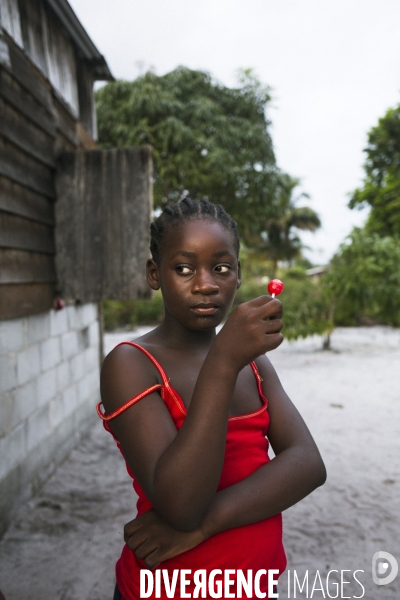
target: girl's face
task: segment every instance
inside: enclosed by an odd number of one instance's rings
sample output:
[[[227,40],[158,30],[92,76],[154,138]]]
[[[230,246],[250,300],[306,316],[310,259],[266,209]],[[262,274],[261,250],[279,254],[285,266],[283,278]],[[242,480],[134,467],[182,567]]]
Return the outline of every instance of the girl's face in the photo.
[[[150,286],[154,289],[161,288],[167,317],[171,317],[189,329],[204,330],[215,328],[227,315],[232,305],[236,290],[240,285],[240,267],[234,246],[232,233],[218,222],[206,219],[193,219],[168,229],[162,242],[160,264],[156,265],[152,260],[148,261],[148,278]]]

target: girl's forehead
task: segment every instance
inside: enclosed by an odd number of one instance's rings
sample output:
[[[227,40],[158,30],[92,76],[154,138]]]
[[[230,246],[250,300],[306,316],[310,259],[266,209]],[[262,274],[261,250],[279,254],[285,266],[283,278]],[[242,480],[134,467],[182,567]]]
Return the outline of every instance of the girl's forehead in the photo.
[[[192,251],[197,252],[211,250],[218,248],[218,251],[225,249],[236,256],[233,233],[223,225],[217,221],[209,219],[197,218],[182,222],[169,228],[165,233],[162,252],[169,254],[177,251],[177,248],[188,252]]]

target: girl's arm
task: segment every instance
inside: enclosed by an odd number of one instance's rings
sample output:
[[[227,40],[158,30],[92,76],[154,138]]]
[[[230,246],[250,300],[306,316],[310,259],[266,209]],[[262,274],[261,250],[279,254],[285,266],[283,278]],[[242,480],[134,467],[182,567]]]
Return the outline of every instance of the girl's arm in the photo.
[[[271,420],[268,436],[276,457],[242,481],[216,493],[199,527],[190,533],[182,533],[169,528],[153,511],[125,525],[125,540],[138,557],[144,559],[149,568],[154,568],[161,562],[194,547],[206,539],[224,530],[250,524],[270,517],[288,508],[309,494],[317,487],[323,484],[326,478],[325,467],[314,441],[302,418],[284,391],[273,367],[266,357],[261,357],[256,361],[263,380],[264,392],[269,401],[268,408]]]
[[[318,449],[305,423],[285,392],[273,367],[267,357],[263,356],[256,361],[263,380],[264,393],[269,402],[270,425],[268,433],[268,437],[276,457],[242,481],[217,493],[212,501],[200,527],[206,538],[227,529],[253,523],[272,516],[292,506],[326,481],[326,470]]]
[[[281,306],[279,301],[265,296],[240,305],[232,314],[221,331],[216,337],[200,371],[188,412],[183,425],[178,432],[159,394],[153,393],[130,408],[112,421],[112,427],[120,443],[127,461],[156,511],[171,525],[178,530],[191,531],[198,526],[215,494],[220,477],[224,456],[229,406],[238,374],[243,367],[262,354],[277,347],[281,342]],[[110,413],[140,392],[156,383],[156,370],[138,356],[138,350],[128,346],[120,346],[107,356],[102,369],[101,382],[101,394],[106,413]]]

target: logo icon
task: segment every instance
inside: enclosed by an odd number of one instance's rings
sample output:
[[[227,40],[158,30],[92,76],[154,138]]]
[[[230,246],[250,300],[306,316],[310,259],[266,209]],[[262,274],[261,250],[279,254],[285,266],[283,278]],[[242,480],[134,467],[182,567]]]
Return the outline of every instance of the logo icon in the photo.
[[[380,586],[389,584],[395,579],[398,573],[398,562],[392,554],[384,551],[379,551],[374,554],[372,560],[372,576],[374,583]]]

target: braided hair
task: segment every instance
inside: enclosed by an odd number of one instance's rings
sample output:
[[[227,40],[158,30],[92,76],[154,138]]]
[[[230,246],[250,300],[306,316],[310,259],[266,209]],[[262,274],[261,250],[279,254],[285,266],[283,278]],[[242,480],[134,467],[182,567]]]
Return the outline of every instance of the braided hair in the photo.
[[[153,260],[159,265],[160,259],[160,251],[165,232],[172,227],[193,219],[208,219],[219,223],[232,233],[235,250],[239,255],[240,244],[236,222],[232,218],[225,210],[222,205],[215,205],[205,199],[195,200],[186,197],[176,204],[166,206],[160,216],[151,224],[150,229],[151,238],[150,249]]]

